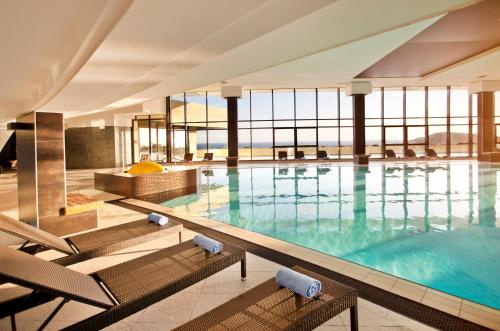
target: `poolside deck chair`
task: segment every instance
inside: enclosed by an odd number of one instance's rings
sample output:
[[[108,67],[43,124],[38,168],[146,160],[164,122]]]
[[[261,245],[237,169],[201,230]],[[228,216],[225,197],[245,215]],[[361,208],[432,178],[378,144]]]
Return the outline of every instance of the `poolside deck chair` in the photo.
[[[296,266],[294,270],[312,277],[321,281],[322,287],[320,295],[312,299],[307,299],[295,294],[289,289],[280,287],[273,278],[240,295],[212,310],[175,329],[176,331],[219,330],[312,330],[345,310],[350,309],[351,330],[358,330],[357,303],[357,290],[317,274]]]
[[[317,159],[320,160],[328,160],[329,158],[326,151],[324,150],[318,150],[317,153]]]
[[[64,299],[41,325],[41,330],[48,324],[66,302],[73,300],[105,309],[99,313],[65,328],[65,330],[96,330],[104,328],[196,283],[236,263],[241,261],[241,277],[246,278],[246,269],[245,250],[224,242],[224,248],[220,254],[210,254],[190,240],[183,243],[113,266],[89,275],[84,274],[11,248],[0,246],[0,280],[28,288],[35,291],[28,296],[17,297],[0,304],[0,318],[10,316],[13,329],[15,328],[15,314],[61,297]]]
[[[430,158],[431,159],[443,159],[447,157],[440,157],[436,152],[434,149],[425,149],[426,157]]]
[[[394,151],[395,150],[390,149],[386,149],[385,153],[387,158],[392,159],[397,159],[400,157],[397,157]]]
[[[64,239],[29,225],[23,222],[9,218],[7,216],[0,214],[0,231],[8,233],[22,239],[26,240],[20,249],[29,253],[34,254],[43,249],[53,249],[68,255],[52,261],[61,265],[69,265],[108,254],[153,240],[172,233],[179,232],[179,242],[181,242],[181,232],[183,228],[182,224],[171,220],[165,226],[160,226],[150,222],[147,218],[73,236]],[[29,243],[37,244],[32,246],[25,246]]]
[[[405,158],[409,158],[413,159],[418,158],[415,152],[411,149],[407,149],[407,151],[405,153]]]
[[[278,151],[278,160],[286,160],[288,159],[288,155],[286,151]]]
[[[184,157],[183,162],[192,162],[193,160],[193,153],[185,153]]]
[[[305,160],[305,155],[303,151],[297,151],[296,156],[295,154],[295,159],[298,160]]]
[[[202,161],[213,161],[213,153],[206,153],[205,152],[204,157]]]

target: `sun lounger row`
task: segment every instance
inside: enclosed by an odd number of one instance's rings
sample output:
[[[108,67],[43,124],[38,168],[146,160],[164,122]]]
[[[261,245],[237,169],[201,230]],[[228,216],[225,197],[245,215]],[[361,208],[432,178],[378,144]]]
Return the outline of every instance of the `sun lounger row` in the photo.
[[[10,317],[12,329],[16,329],[16,314],[58,298],[63,299],[41,324],[39,330],[45,328],[64,305],[71,300],[101,308],[103,311],[67,327],[63,330],[97,330],[117,322],[226,268],[241,261],[241,278],[246,278],[246,254],[245,250],[229,243],[197,235],[194,240],[181,243],[87,275],[65,267],[52,261],[47,261],[22,251],[0,245],[0,281],[12,283],[33,290],[31,294],[14,298],[0,303],[0,318]],[[182,326],[176,330],[311,330],[345,310],[350,309],[352,330],[358,330],[356,290],[299,267],[295,267],[265,282]],[[38,229],[31,230],[13,224],[14,220],[3,221],[2,229],[23,238],[69,254],[73,248],[63,239],[51,236]],[[147,222],[150,226],[160,228],[158,217],[152,217],[153,222]],[[174,221],[169,220],[167,224],[175,225]],[[107,232],[108,236],[112,237],[112,232]],[[97,234],[100,230],[89,234]]]
[[[400,159],[404,158],[409,159],[444,159],[447,157],[439,157],[434,149],[425,149],[425,156],[417,156],[414,150],[412,149],[407,149],[403,158],[396,155],[396,153],[391,149],[386,149],[385,154],[386,154],[386,158],[391,159]]]

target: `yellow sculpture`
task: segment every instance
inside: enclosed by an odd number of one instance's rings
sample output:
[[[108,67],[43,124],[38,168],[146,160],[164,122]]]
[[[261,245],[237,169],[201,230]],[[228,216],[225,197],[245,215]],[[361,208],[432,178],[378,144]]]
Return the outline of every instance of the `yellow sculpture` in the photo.
[[[146,162],[142,162],[138,164],[133,165],[128,171],[129,174],[133,175],[137,175],[155,173],[160,173],[164,171],[164,167],[160,164],[155,162],[148,161]]]

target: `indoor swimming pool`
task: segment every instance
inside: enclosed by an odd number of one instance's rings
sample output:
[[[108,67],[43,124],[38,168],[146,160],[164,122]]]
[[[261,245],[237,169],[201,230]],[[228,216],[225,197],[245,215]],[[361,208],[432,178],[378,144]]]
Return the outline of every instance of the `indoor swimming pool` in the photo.
[[[500,270],[500,232],[499,228],[500,200],[497,184],[500,180],[500,166],[483,166],[473,161],[448,162],[373,163],[367,168],[337,163],[288,166],[247,166],[232,170],[214,167],[202,169],[200,192],[176,198],[161,204],[177,210],[219,221],[315,250],[393,275],[460,297],[499,309],[500,305],[500,287],[497,280]]]

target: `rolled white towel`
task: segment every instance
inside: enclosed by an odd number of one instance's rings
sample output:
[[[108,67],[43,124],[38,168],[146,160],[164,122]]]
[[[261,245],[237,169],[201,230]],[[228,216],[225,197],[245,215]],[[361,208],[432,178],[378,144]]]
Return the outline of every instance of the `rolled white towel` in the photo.
[[[195,244],[200,246],[211,253],[217,253],[221,252],[223,248],[223,244],[222,243],[208,237],[201,235],[197,235],[192,239]]]
[[[321,289],[321,282],[313,278],[295,271],[288,268],[278,270],[276,277],[276,280],[279,285],[290,289],[295,293],[307,298],[312,298],[318,295]]]
[[[167,224],[169,220],[168,219],[166,216],[160,215],[153,212],[148,215],[148,219],[158,225],[162,226]]]

